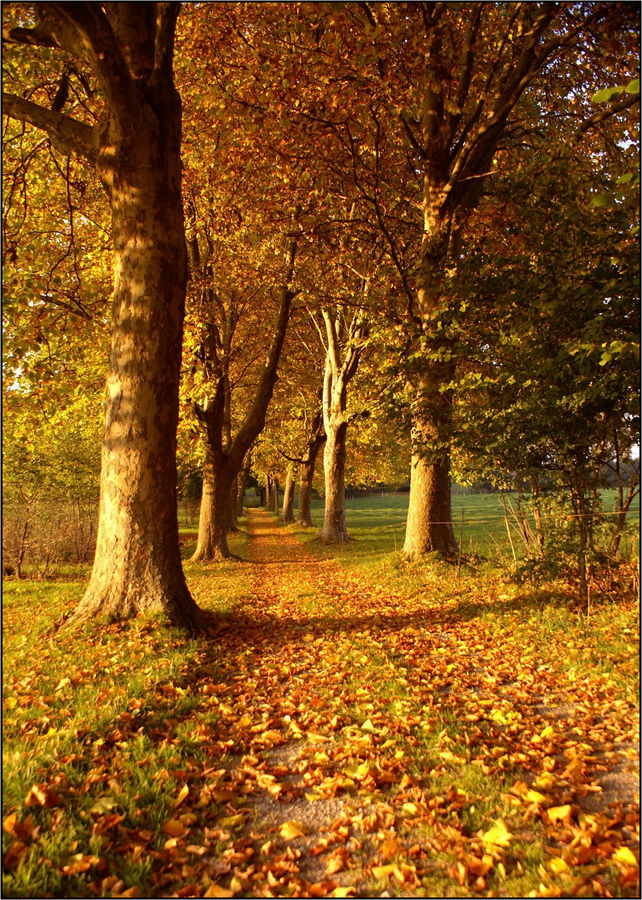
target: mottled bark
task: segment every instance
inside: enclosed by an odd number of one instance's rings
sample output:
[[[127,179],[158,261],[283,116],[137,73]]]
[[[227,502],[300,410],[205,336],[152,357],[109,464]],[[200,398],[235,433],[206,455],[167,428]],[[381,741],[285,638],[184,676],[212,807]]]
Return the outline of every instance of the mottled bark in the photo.
[[[326,429],[327,433],[327,438],[324,450],[325,499],[324,519],[321,538],[329,542],[345,542],[349,540],[345,515],[345,467],[347,422],[340,422],[335,425],[329,424]]]
[[[227,539],[229,527],[229,498],[233,479],[225,466],[218,465],[211,445],[206,450],[206,457],[203,468],[203,487],[201,501],[197,547],[191,559],[197,561],[220,560],[231,557]]]
[[[282,518],[285,524],[289,524],[294,523],[293,503],[295,483],[293,467],[289,466],[287,470],[284,491],[282,509]]]
[[[84,58],[94,69],[104,89],[109,111],[100,131],[95,129],[86,158],[95,163],[111,203],[114,252],[114,280],[111,342],[103,438],[99,520],[95,558],[89,585],[75,615],[79,618],[127,618],[147,610],[162,610],[174,621],[194,629],[204,621],[186,586],[179,553],[176,483],[176,433],[178,417],[178,392],[186,282],[186,259],[181,191],[181,102],[173,83],[172,60],[176,8],[169,4],[109,4],[105,12],[96,4],[71,4],[42,4],[54,44]],[[57,129],[56,140],[64,143],[71,121]],[[77,127],[73,140],[82,138]]]
[[[325,508],[321,538],[329,542],[345,542],[349,540],[345,517],[345,478],[346,436],[348,424],[347,409],[347,386],[356,373],[362,349],[363,327],[358,316],[354,316],[345,336],[346,349],[343,362],[340,358],[340,342],[338,322],[325,309],[323,313],[328,343],[327,347],[322,406],[326,443],[324,449]]]
[[[238,532],[237,498],[238,490],[238,474],[232,479],[227,504],[227,510],[228,530],[232,532]]]
[[[447,367],[453,375],[451,367],[433,366],[430,375],[426,375],[415,387],[416,394],[412,420],[411,438],[412,442],[410,491],[408,514],[403,552],[409,556],[418,556],[427,552],[436,551],[449,556],[457,553],[457,545],[454,534],[451,505],[450,455],[451,405],[449,395],[439,389],[448,381]]]
[[[245,492],[251,468],[251,454],[247,453],[245,459],[237,480],[236,512],[237,520],[243,516],[244,512],[244,504]]]
[[[297,524],[306,527],[312,527],[311,504],[312,486],[318,453],[326,438],[321,410],[314,419],[312,431],[301,465],[299,477],[298,499]]]

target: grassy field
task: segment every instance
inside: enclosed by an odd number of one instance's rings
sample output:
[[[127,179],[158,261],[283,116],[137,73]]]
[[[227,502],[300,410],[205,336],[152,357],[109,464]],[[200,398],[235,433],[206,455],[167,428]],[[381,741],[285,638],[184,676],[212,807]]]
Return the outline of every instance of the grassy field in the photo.
[[[463,553],[470,556],[479,555],[498,559],[507,562],[513,558],[507,534],[504,512],[499,494],[453,495],[452,504],[453,520],[456,538]],[[369,552],[379,555],[384,555],[401,549],[403,545],[409,494],[387,494],[383,493],[346,500],[346,520],[351,537],[359,541],[365,541]],[[636,498],[629,513],[627,530],[622,549],[627,553],[637,547],[638,536],[639,498]],[[314,498],[312,504],[313,526],[320,529],[323,521],[323,498]],[[616,491],[602,491],[603,512],[610,514],[614,508]],[[514,542],[518,551],[523,550],[514,518],[509,517]],[[509,495],[509,503],[515,506],[517,501],[515,495]],[[531,515],[528,520],[533,524]]]
[[[407,564],[400,553],[407,496],[356,498],[348,502],[348,526],[355,540],[340,548],[323,545],[314,531],[274,524],[274,559],[215,565],[184,563],[188,584],[199,605],[220,615],[221,633],[214,639],[189,638],[152,617],[121,624],[90,623],[72,631],[55,624],[82,596],[89,567],[70,567],[50,581],[5,580],[3,603],[3,895],[20,897],[149,896],[307,896],[286,873],[297,865],[297,836],[287,845],[268,831],[253,858],[248,797],[290,775],[282,763],[271,767],[261,741],[297,714],[305,724],[295,736],[310,765],[303,772],[311,796],[331,788],[352,813],[329,830],[344,842],[324,866],[350,876],[355,890],[322,874],[314,896],[637,896],[636,808],[631,785],[637,763],[639,710],[639,608],[628,586],[594,595],[590,613],[577,607],[565,581],[517,584],[493,561],[465,560],[460,567],[433,559]],[[481,554],[502,547],[503,513],[494,496],[454,498],[455,523],[464,518],[463,546]],[[619,774],[619,794],[605,795],[621,812],[591,812],[580,805],[611,767]],[[251,556],[245,522],[229,544],[242,561]],[[194,528],[183,530],[185,560],[194,549]],[[290,564],[293,543],[301,546],[305,565]],[[322,511],[317,503],[313,515],[320,526]]]

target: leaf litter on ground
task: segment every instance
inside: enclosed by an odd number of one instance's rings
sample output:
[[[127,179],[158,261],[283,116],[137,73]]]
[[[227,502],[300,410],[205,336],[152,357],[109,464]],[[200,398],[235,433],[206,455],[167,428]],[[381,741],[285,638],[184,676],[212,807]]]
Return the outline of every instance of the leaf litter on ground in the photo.
[[[7,896],[102,896],[636,896],[639,880],[638,714],[632,644],[636,610],[619,607],[587,627],[555,605],[523,603],[497,578],[454,580],[446,573],[417,589],[410,580],[340,564],[260,510],[249,516],[249,562],[224,564],[223,579],[238,582],[233,607],[216,589],[218,569],[199,566],[190,582],[200,604],[221,612],[214,633],[194,641],[149,621],[60,632],[41,641],[38,654],[22,643],[17,663],[5,675],[5,746],[4,877]],[[23,619],[10,613],[4,629],[17,646]],[[624,620],[629,631],[626,642],[615,638]]]

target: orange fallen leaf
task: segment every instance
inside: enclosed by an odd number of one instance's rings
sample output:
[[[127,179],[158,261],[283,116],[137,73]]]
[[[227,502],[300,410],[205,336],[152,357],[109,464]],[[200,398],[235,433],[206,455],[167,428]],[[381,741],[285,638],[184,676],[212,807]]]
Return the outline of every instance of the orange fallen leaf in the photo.
[[[211,883],[203,895],[206,898],[230,898],[234,896],[234,892],[215,883]]]
[[[3,830],[14,837],[23,842],[27,842],[34,837],[34,832],[36,828],[35,821],[32,815],[28,815],[24,821],[20,820],[16,813],[12,813],[3,819]]]
[[[63,801],[59,794],[49,788],[45,785],[33,785],[28,794],[25,800],[25,805],[28,806],[40,805],[49,808],[61,806]]]
[[[295,821],[289,821],[282,824],[279,830],[282,837],[287,840],[292,840],[305,835],[302,823]]]
[[[394,864],[385,864],[387,865],[377,866],[373,867],[372,872],[375,878],[381,879],[386,878],[393,874],[397,866]]]
[[[8,849],[3,858],[3,865],[6,870],[16,868],[27,851],[27,847],[25,843],[17,839]]]
[[[183,823],[176,819],[171,818],[163,824],[162,829],[164,833],[171,837],[180,838],[185,836],[188,832],[188,828]]]

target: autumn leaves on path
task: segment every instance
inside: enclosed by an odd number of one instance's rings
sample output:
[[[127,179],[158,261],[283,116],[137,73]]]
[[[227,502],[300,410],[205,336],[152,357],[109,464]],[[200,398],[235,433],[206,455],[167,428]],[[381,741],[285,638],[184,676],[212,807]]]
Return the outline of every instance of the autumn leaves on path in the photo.
[[[214,640],[216,678],[196,677],[217,722],[208,735],[209,753],[222,765],[205,773],[198,807],[223,803],[215,824],[203,830],[206,841],[220,844],[218,860],[209,862],[207,896],[373,896],[386,891],[411,895],[519,893],[535,883],[536,894],[608,894],[614,887],[628,894],[637,879],[635,778],[628,770],[638,751],[635,711],[606,678],[580,679],[560,668],[552,646],[524,646],[515,630],[494,626],[452,581],[447,595],[402,597],[311,552],[266,512],[250,511],[246,597],[221,623]]]

